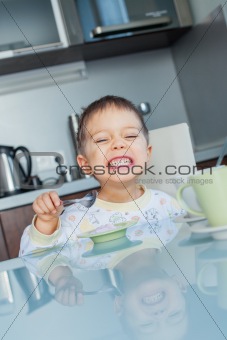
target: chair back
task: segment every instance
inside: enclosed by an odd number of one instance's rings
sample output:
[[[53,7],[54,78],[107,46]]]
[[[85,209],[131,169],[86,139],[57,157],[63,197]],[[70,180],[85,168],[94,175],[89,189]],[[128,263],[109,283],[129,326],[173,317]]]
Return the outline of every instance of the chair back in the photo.
[[[151,158],[147,164],[147,169],[138,179],[138,183],[145,184],[147,188],[151,188],[163,191],[173,196],[176,194],[177,188],[180,184],[186,184],[187,176],[192,174],[196,169],[196,165],[188,126],[185,122],[180,124],[174,125],[149,131],[149,140],[152,150]]]

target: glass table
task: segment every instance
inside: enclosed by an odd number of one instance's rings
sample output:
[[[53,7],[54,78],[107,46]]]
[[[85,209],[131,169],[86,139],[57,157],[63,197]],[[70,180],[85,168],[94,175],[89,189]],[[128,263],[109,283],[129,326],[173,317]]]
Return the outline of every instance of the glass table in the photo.
[[[195,231],[194,227],[182,221],[178,222],[163,221],[155,226],[155,233],[138,235],[138,241],[130,241],[126,236],[117,240],[94,245],[87,250],[80,251],[77,244],[70,243],[61,249],[57,248],[0,263],[0,338],[6,340],[25,339],[66,339],[95,340],[128,339],[181,340],[188,339],[199,340],[203,339],[212,340],[227,339],[227,240],[223,239],[215,240],[212,234]]]

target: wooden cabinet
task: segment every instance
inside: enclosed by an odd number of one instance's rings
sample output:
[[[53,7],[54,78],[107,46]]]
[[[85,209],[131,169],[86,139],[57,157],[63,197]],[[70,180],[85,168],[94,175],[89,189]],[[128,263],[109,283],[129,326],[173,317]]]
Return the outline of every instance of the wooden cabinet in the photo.
[[[217,158],[209,160],[205,161],[202,161],[197,163],[198,170],[212,167],[216,166],[217,160]],[[227,156],[225,156],[222,162],[222,165],[226,165],[227,167]]]
[[[19,207],[3,211],[0,212],[0,261],[1,261],[17,257],[19,252],[20,240],[24,230],[31,222],[34,214],[32,207],[32,203],[28,205]],[[82,192],[61,197],[63,199],[67,199],[78,198],[82,197],[91,190],[87,190]]]
[[[23,231],[27,225],[31,223],[34,213],[32,209],[32,205],[24,206],[1,212],[0,215],[0,219],[5,240],[5,244],[7,249],[9,258],[14,258],[18,256],[20,240]]]
[[[9,256],[6,246],[4,235],[1,224],[0,225],[0,261],[8,260]]]

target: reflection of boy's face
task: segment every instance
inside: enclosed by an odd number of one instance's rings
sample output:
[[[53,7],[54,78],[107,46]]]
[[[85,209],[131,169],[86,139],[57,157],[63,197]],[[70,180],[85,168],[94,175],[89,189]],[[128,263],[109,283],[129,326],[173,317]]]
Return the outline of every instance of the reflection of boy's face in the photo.
[[[113,106],[111,106],[102,112],[97,112],[89,119],[86,127],[88,131],[85,149],[85,156],[78,156],[78,162],[80,166],[90,166],[94,172],[95,177],[99,180],[102,185],[110,176],[110,173],[117,172],[118,176],[113,174],[109,180],[116,181],[129,181],[135,178],[135,174],[131,173],[141,173],[151,152],[151,148],[147,146],[147,143],[143,132],[140,132],[141,128],[141,124],[135,113],[127,110],[121,110]],[[101,171],[106,172],[101,174]]]
[[[181,339],[183,334],[185,334],[187,326],[187,318],[185,300],[176,281],[170,278],[163,279],[157,278],[159,279],[151,279],[142,283],[128,291],[126,289],[122,303],[123,320],[132,331],[136,339],[147,339],[162,340]]]

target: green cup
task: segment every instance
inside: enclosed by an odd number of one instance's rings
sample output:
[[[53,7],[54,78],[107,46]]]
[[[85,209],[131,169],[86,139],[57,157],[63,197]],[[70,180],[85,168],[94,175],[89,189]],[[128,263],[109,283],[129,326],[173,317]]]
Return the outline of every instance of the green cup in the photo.
[[[211,226],[223,226],[227,225],[227,166],[222,166],[220,167],[215,167],[203,170],[198,172],[194,175],[188,177],[187,183],[179,188],[177,192],[177,199],[179,203],[184,209],[190,213],[190,214],[207,218]],[[183,198],[183,192],[187,187],[192,187],[195,192],[197,200],[201,209],[201,211],[194,210],[187,205]]]
[[[227,288],[226,290],[227,284],[227,260],[224,260],[217,263],[213,263],[211,262],[204,265],[200,270],[198,274],[197,280],[197,284],[200,291],[207,295],[212,295],[217,297],[217,301],[219,306],[224,309],[227,309]],[[214,276],[216,276],[216,281],[217,281],[216,285],[211,287],[206,285],[206,278],[209,278],[210,275],[214,280]]]

